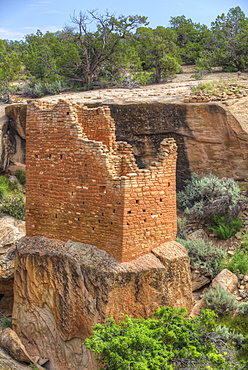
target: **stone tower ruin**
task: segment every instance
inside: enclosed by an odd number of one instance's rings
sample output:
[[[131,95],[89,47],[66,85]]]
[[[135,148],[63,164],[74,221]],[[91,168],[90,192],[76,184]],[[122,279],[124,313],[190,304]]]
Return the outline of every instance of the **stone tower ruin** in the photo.
[[[27,145],[26,152],[27,174],[27,209],[26,214],[27,236],[36,236],[40,235],[65,241],[70,240],[92,245],[104,250],[120,262],[130,261],[169,241],[175,240],[176,232],[176,194],[175,175],[177,154],[175,141],[169,138],[162,141],[157,158],[147,169],[139,169],[137,165],[130,145],[125,142],[116,142],[115,125],[108,108],[89,108],[71,101],[59,100],[57,104],[44,101],[29,101],[27,112]]]

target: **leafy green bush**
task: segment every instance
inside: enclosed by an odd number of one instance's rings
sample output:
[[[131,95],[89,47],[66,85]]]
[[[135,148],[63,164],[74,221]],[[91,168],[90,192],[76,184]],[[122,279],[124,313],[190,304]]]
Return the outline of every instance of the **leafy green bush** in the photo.
[[[239,313],[240,314],[234,316],[230,314],[226,315],[227,316],[219,317],[218,320],[219,324],[227,326],[229,329],[233,330],[237,333],[241,333],[243,335],[244,339],[242,343],[242,347],[238,350],[237,357],[239,359],[243,361],[248,361],[248,315]]]
[[[226,256],[226,252],[219,247],[214,247],[210,241],[206,243],[203,239],[199,238],[197,241],[193,240],[189,240],[181,239],[177,238],[177,241],[181,244],[187,249],[191,262],[194,267],[199,268],[200,266],[204,266],[206,272],[212,276],[216,276],[221,270],[222,263]]]
[[[208,226],[208,230],[209,229],[215,232],[215,233],[220,239],[225,240],[233,236],[236,232],[240,230],[242,225],[242,220],[239,218],[230,222],[225,216],[215,215],[211,218],[211,222]]]
[[[248,254],[246,251],[242,250],[238,250],[231,258],[228,262],[224,263],[223,263],[222,267],[225,268],[226,268],[236,274],[247,274],[248,272]]]
[[[242,302],[241,304],[240,302],[239,309],[239,314],[243,315],[247,315],[248,313],[248,302]]]
[[[108,319],[106,324],[99,324],[94,327],[92,336],[84,342],[89,349],[96,354],[101,355],[97,357],[105,370],[149,370],[198,369],[241,369],[241,367],[235,359],[228,352],[217,349],[214,343],[214,338],[209,331],[215,327],[215,314],[208,310],[202,311],[200,316],[190,319],[186,317],[187,313],[185,309],[178,309],[166,307],[162,307],[157,310],[153,318],[147,319],[135,319],[125,315],[125,319],[117,325],[113,318]]]
[[[4,213],[8,214],[13,217],[20,220],[24,220],[25,218],[25,197],[23,193],[19,192],[14,192],[4,196],[1,201],[0,208],[1,213]]]
[[[25,186],[26,184],[26,175],[25,171],[24,171],[20,169],[18,169],[17,171],[16,169],[15,175],[21,185]]]
[[[206,291],[203,295],[203,298],[205,301],[207,308],[213,310],[217,315],[222,316],[226,314],[231,311],[233,311],[238,307],[238,303],[235,296],[227,292],[226,290],[219,286],[217,286],[216,289],[210,289]]]
[[[220,179],[212,174],[201,177],[195,174],[194,174],[191,179],[185,181],[185,189],[177,193],[178,206],[188,215],[197,220],[204,222],[209,222],[214,215],[226,216],[230,220],[235,220],[245,200],[241,193],[240,189],[233,179],[224,178]]]
[[[39,98],[45,95],[52,94],[52,95],[57,94],[58,94],[63,91],[64,91],[65,87],[64,83],[62,81],[58,80],[57,81],[49,82],[33,82],[29,87],[25,89],[25,92],[30,96],[35,98]]]
[[[0,197],[2,197],[7,194],[8,194],[10,190],[9,189],[10,184],[9,180],[5,177],[4,176],[0,176]]]
[[[214,330],[215,333],[219,335],[219,337],[227,343],[230,342],[238,346],[241,346],[244,341],[244,336],[240,333],[238,333],[234,330],[230,330],[227,326],[223,325],[218,325]]]

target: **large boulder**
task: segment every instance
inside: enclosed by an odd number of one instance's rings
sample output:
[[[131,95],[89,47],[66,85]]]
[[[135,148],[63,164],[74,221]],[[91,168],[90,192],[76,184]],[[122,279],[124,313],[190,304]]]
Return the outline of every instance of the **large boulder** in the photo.
[[[212,289],[216,289],[217,286],[219,286],[224,289],[228,291],[227,292],[232,294],[237,292],[238,284],[238,277],[233,273],[227,269],[223,269],[213,280],[210,287]]]
[[[1,313],[9,313],[12,311],[13,301],[13,291],[14,269],[15,256],[16,246],[17,242],[25,235],[25,222],[17,220],[14,218],[9,216],[5,216],[0,218],[0,298],[0,309]]]
[[[30,354],[50,359],[47,365],[49,369],[56,370],[96,369],[97,365],[90,353],[83,344],[83,340],[89,336],[93,325],[103,322],[112,315],[119,320],[121,313],[129,314],[135,317],[150,317],[158,307],[165,305],[173,307],[185,307],[190,311],[193,304],[189,266],[189,259],[186,251],[183,246],[175,242],[169,242],[147,254],[135,259],[130,262],[120,263],[104,251],[92,246],[74,242],[63,242],[42,237],[23,238],[19,244],[16,257],[15,282],[15,299],[13,313],[13,327],[21,339]]]

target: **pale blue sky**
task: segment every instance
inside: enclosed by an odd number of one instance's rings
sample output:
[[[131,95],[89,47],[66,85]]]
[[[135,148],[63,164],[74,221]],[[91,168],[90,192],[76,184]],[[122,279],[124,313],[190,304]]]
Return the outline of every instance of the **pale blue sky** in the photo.
[[[210,26],[211,22],[215,20],[217,16],[223,13],[227,13],[229,9],[239,5],[248,17],[248,0],[147,0],[93,0],[89,1],[79,0],[0,0],[0,39],[21,40],[27,34],[35,33],[38,28],[43,32],[49,31],[54,32],[61,29],[70,22],[70,16],[75,12],[97,9],[101,13],[108,9],[111,13],[127,15],[135,15],[135,14],[147,16],[150,23],[149,26],[154,28],[158,26],[169,26],[170,17],[184,15],[196,22]]]

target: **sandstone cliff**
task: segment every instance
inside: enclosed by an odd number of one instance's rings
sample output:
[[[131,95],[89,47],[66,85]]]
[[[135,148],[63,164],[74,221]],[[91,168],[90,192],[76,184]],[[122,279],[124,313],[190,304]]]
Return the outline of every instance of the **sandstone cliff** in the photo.
[[[191,173],[195,172],[199,174],[211,172],[221,177],[225,176],[241,180],[248,177],[248,134],[240,120],[240,111],[248,99],[243,97],[239,102],[239,115],[233,107],[226,107],[217,103],[196,103],[186,104],[178,102],[169,103],[161,98],[156,97],[152,100],[141,101],[136,98],[132,101],[102,99],[93,103],[85,98],[84,103],[89,106],[106,105],[110,107],[111,115],[115,120],[117,140],[124,140],[131,144],[138,164],[141,168],[153,161],[157,154],[161,141],[167,137],[173,137],[176,141],[178,149],[177,172],[177,187],[181,188],[184,179],[189,177]],[[9,153],[20,153],[13,155],[2,154],[2,167],[6,167],[6,163],[25,160],[25,116],[26,105],[19,105],[8,106],[6,113],[10,119],[9,129],[10,137],[7,143],[11,143]],[[73,97],[76,101],[79,97],[76,93]],[[6,148],[3,153],[7,153]]]
[[[52,370],[63,370],[96,369],[95,361],[83,344],[83,339],[89,335],[92,326],[112,315],[118,319],[121,313],[129,314],[135,317],[149,317],[159,306],[166,305],[174,307],[186,307],[191,311],[192,305],[191,281],[189,271],[189,261],[185,248],[175,242],[169,242],[147,254],[135,259],[130,262],[120,263],[105,252],[94,247],[80,243],[70,242],[65,243],[43,237],[24,238],[18,248],[15,273],[15,300],[13,314],[13,326],[19,336],[22,340],[30,355],[49,358],[48,368]]]

